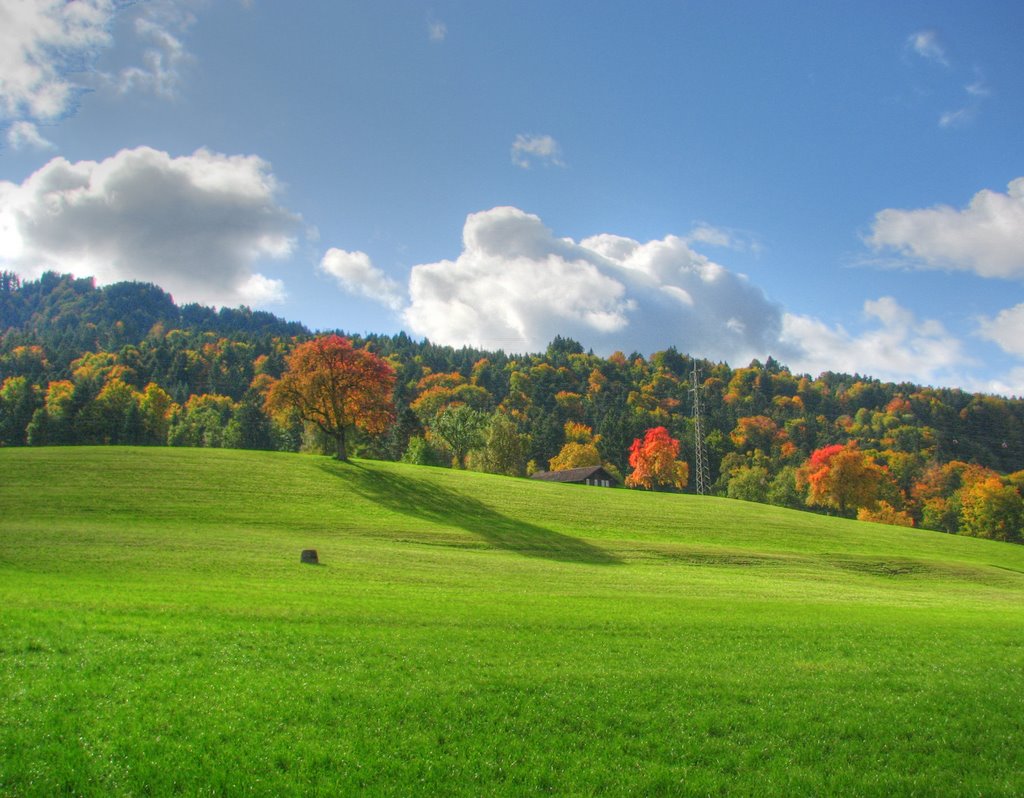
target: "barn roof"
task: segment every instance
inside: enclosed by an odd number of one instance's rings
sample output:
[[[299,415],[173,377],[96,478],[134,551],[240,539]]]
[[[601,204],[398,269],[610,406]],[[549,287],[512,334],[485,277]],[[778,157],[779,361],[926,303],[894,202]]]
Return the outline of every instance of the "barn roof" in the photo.
[[[614,479],[601,465],[557,471],[537,472],[531,476],[531,478],[545,481],[560,482],[581,482],[587,479],[597,476],[614,482]]]

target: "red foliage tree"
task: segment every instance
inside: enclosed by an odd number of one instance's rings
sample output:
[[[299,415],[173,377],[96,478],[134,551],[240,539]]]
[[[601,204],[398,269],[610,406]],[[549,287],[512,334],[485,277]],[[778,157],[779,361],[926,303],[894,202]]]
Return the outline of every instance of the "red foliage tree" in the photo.
[[[287,368],[282,377],[271,385],[266,395],[265,406],[268,412],[278,417],[296,413],[304,421],[314,424],[326,435],[336,441],[336,457],[340,460],[347,460],[346,436],[349,429],[358,428],[371,433],[383,432],[392,423],[394,416],[392,398],[395,376],[390,363],[365,349],[355,349],[349,340],[336,334],[313,339],[296,347],[287,360]]]
[[[626,478],[626,484],[631,487],[654,489],[660,485],[684,488],[688,478],[688,465],[684,462],[677,460],[680,444],[678,440],[671,437],[665,427],[657,427],[647,430],[642,439],[635,439],[630,449],[629,465],[635,470]]]

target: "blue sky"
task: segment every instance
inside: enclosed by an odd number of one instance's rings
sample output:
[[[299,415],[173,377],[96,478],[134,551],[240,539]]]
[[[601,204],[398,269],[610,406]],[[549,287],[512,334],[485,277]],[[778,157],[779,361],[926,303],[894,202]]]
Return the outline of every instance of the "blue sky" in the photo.
[[[556,334],[572,336],[596,351],[650,352],[667,347],[740,365],[771,355],[801,372],[831,370],[1019,395],[1024,391],[1024,11],[1021,2],[455,2],[360,2],[0,0],[0,263],[30,278],[50,267],[99,280],[156,281],[182,301],[261,307],[318,329],[409,333],[443,343],[537,352]]]

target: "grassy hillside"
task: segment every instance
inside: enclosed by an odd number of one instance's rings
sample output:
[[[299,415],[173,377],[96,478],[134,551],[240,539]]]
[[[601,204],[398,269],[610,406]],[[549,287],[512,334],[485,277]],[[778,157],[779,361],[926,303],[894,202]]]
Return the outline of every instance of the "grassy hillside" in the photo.
[[[309,456],[219,450],[68,448],[0,451],[0,795],[325,794],[737,794],[1020,795],[1024,781],[1024,547],[840,520],[727,500],[585,488],[367,461],[344,464]],[[318,548],[322,567],[299,565],[302,548]]]

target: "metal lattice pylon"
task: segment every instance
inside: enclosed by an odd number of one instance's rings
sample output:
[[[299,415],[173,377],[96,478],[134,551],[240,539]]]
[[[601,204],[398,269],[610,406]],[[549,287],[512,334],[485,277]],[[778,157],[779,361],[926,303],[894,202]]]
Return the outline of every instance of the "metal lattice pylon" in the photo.
[[[691,378],[693,398],[694,437],[695,455],[695,481],[696,491],[700,496],[708,493],[710,486],[709,472],[703,426],[700,398],[700,373],[695,360]]]

